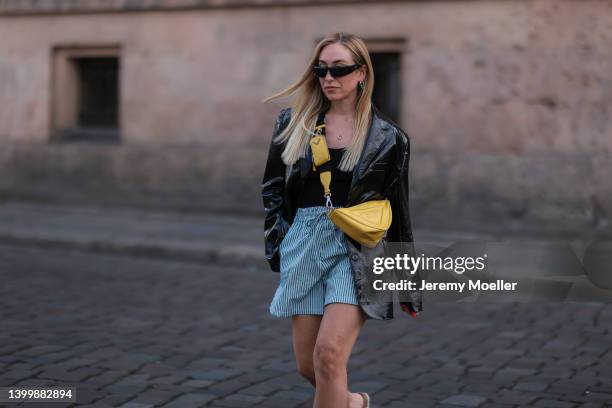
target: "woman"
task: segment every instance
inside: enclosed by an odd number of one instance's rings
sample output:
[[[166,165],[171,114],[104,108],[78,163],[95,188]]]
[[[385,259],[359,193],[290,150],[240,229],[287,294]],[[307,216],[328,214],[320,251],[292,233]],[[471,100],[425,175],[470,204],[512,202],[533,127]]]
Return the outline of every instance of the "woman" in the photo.
[[[412,233],[408,206],[408,182],[409,138],[398,126],[383,117],[371,102],[374,75],[371,60],[364,42],[353,34],[337,33],[318,42],[306,70],[298,81],[283,91],[264,100],[264,102],[289,94],[296,94],[292,106],[281,111],[276,121],[262,183],[262,194],[265,211],[265,241],[266,257],[272,270],[280,273],[280,282],[270,305],[270,314],[280,317],[292,317],[293,346],[299,372],[315,386],[315,407],[369,407],[369,396],[366,392],[350,393],[347,386],[347,363],[362,326],[367,319],[393,319],[393,302],[369,302],[365,297],[366,270],[374,256],[384,256],[386,241],[412,243]],[[363,247],[336,227],[327,216],[323,189],[318,175],[313,169],[309,141],[313,130],[320,117],[324,117],[326,139],[330,152],[332,169],[331,184],[333,207],[351,206],[373,199],[388,198],[391,203],[393,220],[386,237],[374,249]],[[410,301],[400,302],[402,310],[416,316],[422,309],[421,292],[416,290],[409,293]],[[413,278],[420,288],[418,272]]]

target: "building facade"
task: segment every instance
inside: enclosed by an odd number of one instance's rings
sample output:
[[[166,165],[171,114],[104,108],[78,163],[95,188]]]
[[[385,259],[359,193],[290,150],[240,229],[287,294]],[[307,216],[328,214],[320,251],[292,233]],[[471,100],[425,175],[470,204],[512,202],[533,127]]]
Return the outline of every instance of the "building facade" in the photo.
[[[334,30],[357,34],[367,42],[375,64],[375,103],[406,130],[411,139],[411,210],[415,227],[581,231],[608,230],[612,213],[612,22],[612,1],[591,0],[391,1],[193,0],[56,0],[50,1],[0,0],[0,194],[5,198],[225,212],[262,215],[260,184],[274,121],[284,102],[261,103],[262,99],[289,85],[302,73],[316,42]]]

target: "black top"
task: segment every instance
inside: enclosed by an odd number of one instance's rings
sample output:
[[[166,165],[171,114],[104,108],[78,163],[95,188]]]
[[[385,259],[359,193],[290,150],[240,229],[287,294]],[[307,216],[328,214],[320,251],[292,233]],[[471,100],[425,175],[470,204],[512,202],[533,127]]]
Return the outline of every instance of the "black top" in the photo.
[[[330,185],[331,195],[331,200],[334,207],[344,206],[347,200],[352,178],[353,171],[347,172],[338,170],[338,166],[346,148],[328,148],[330,153],[331,161],[331,181]],[[297,201],[297,208],[315,206],[325,206],[325,200],[323,187],[318,173],[312,170],[312,164],[303,189],[299,194]]]

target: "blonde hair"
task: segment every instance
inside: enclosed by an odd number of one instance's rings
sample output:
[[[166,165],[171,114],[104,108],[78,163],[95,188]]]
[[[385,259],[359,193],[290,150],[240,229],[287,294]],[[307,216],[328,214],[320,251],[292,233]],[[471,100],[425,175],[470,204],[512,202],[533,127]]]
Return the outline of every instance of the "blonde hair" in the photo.
[[[374,74],[371,59],[365,43],[355,35],[339,32],[330,35],[323,39],[316,45],[310,60],[300,79],[285,89],[263,100],[264,103],[283,96],[292,95],[291,110],[291,117],[287,126],[274,140],[279,143],[288,141],[281,155],[283,162],[287,165],[295,163],[299,158],[305,156],[312,130],[316,124],[318,113],[323,110],[327,111],[332,103],[325,96],[321,88],[318,77],[314,76],[312,68],[317,64],[321,50],[327,45],[335,43],[341,43],[351,52],[354,63],[366,65],[366,76],[364,82],[364,88],[358,92],[356,100],[355,113],[354,137],[347,147],[339,164],[339,169],[343,171],[351,171],[357,163],[366,140],[372,115],[371,111],[372,107],[371,101],[374,83]]]

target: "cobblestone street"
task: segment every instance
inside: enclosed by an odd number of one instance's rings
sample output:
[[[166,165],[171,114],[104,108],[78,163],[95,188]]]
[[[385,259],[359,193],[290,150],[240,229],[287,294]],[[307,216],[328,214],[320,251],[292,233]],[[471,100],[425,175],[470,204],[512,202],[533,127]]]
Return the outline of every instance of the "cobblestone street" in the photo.
[[[260,267],[228,268],[160,259],[3,245],[0,249],[2,280],[0,303],[0,385],[76,385],[78,406],[139,408],[159,406],[180,408],[205,406],[228,407],[312,407],[312,387],[298,375],[292,355],[290,321],[269,316],[267,308],[279,276]],[[612,306],[595,303],[544,303],[536,304],[428,304],[417,320],[405,314],[389,322],[371,321],[365,325],[350,362],[350,389],[371,392],[374,407],[526,407],[603,407],[612,405]],[[19,405],[42,408],[41,402]]]

